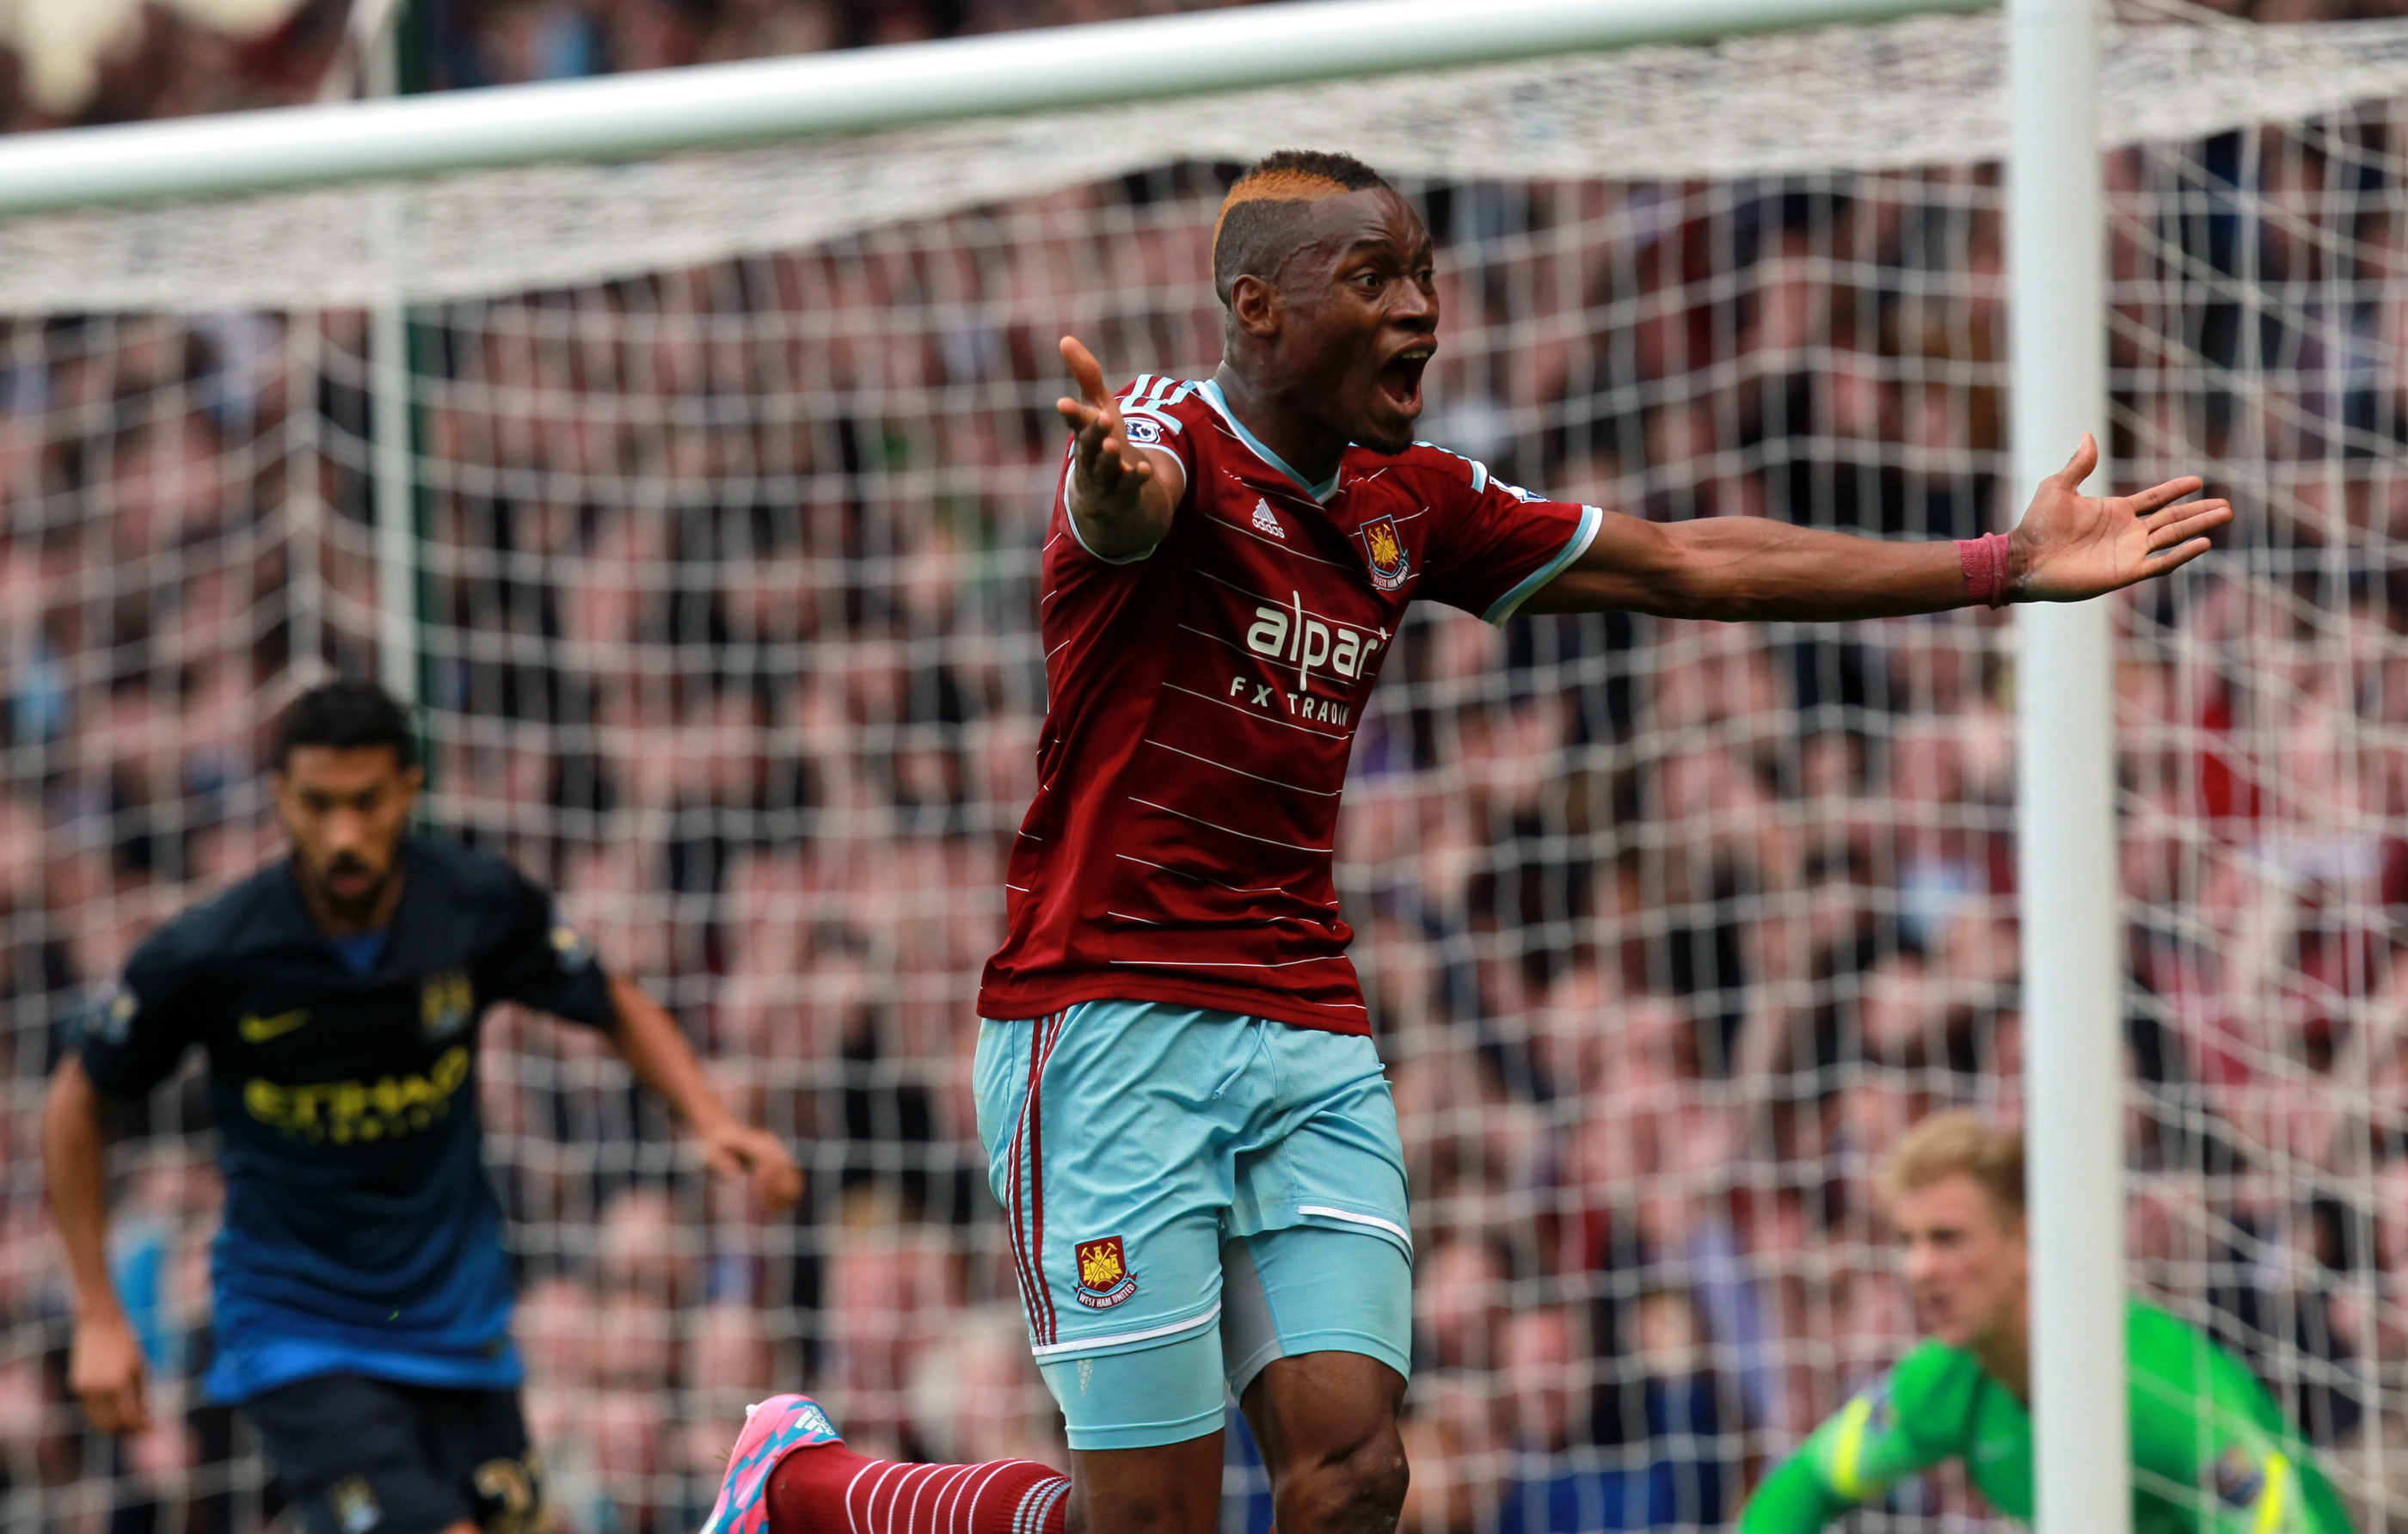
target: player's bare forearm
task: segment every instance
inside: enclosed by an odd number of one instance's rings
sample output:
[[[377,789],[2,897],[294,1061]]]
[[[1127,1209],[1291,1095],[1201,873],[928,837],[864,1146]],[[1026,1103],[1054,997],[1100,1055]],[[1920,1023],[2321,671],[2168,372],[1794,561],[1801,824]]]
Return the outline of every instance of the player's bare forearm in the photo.
[[[60,1236],[74,1297],[74,1319],[67,1381],[94,1429],[107,1434],[138,1433],[150,1427],[143,1353],[112,1283],[106,1258],[108,1218],[106,1161],[107,1140],[101,1100],[77,1055],[69,1054],[54,1074],[46,1099],[41,1130],[47,1200]]]
[[[101,1098],[84,1071],[80,1058],[70,1054],[54,1073],[46,1098],[42,1126],[45,1183],[49,1205],[62,1245],[79,1318],[122,1315],[109,1275],[106,1253],[108,1220],[106,1161],[107,1137],[101,1114]]]
[[[644,1087],[662,1098],[688,1127],[700,1134],[734,1118],[712,1088],[672,1015],[624,976],[612,975],[609,982],[619,1021],[609,1036],[612,1048]]]
[[[1834,621],[1939,611],[1963,606],[1969,601],[1968,582],[1953,543],[1895,543],[1748,517],[1718,518],[1660,525],[1610,513],[1584,556],[1531,598],[1525,612],[1570,612],[1619,609],[1669,617],[1730,621]]]
[[[1608,512],[1588,550],[1522,609],[1532,613],[1625,609],[1662,616],[1727,620],[1834,621],[1940,611],[1979,600],[1954,543],[1893,543],[1743,516],[1662,525]],[[2186,501],[2202,484],[2196,477],[2176,478],[2128,496],[2085,496],[2079,488],[2098,464],[2096,445],[2086,433],[2065,468],[2042,481],[2008,543],[2002,598],[2017,601],[2081,601],[2168,573],[2209,551],[2208,534],[2232,521],[2232,509],[2224,500]]]
[[[1075,477],[1068,494],[1071,515],[1077,519],[1082,543],[1100,557],[1114,561],[1150,552],[1168,533],[1176,504],[1177,467],[1165,474],[1158,464],[1153,464],[1153,473],[1131,494],[1111,498],[1095,493]],[[1140,460],[1167,460],[1175,466],[1175,458],[1150,450],[1135,450]]]
[[[613,975],[609,982],[619,1021],[609,1036],[614,1050],[646,1088],[663,1098],[695,1136],[707,1166],[717,1176],[749,1175],[762,1207],[773,1211],[789,1206],[801,1195],[801,1173],[777,1136],[745,1123],[720,1099],[671,1014],[628,978]]]

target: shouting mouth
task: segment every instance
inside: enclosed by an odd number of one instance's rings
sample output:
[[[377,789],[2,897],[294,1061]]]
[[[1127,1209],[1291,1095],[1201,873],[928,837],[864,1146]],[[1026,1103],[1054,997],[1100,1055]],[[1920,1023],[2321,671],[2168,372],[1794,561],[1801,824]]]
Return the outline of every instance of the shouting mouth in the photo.
[[[1407,349],[1392,358],[1381,367],[1377,376],[1380,392],[1399,413],[1410,415],[1419,412],[1423,374],[1436,349],[1430,343],[1420,343]]]

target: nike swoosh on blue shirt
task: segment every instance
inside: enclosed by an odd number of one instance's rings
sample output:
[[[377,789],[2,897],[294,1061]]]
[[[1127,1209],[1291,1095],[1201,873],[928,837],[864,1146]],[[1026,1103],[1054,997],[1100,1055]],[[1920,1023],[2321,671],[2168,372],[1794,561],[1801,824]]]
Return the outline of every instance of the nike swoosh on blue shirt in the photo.
[[[245,1041],[254,1043],[265,1042],[306,1025],[311,1020],[308,1009],[297,1009],[267,1018],[247,1015],[240,1019],[238,1031]]]

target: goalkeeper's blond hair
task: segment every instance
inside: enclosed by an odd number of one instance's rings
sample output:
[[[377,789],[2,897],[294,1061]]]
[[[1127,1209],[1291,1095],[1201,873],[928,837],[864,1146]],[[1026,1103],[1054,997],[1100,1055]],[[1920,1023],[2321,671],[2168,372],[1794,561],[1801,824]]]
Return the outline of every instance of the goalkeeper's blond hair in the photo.
[[[1971,1177],[1989,1194],[2001,1214],[2010,1220],[2022,1218],[2026,1209],[2024,1144],[2019,1131],[1997,1127],[1971,1111],[1956,1110],[1928,1115],[1911,1126],[1885,1159],[1877,1175],[1877,1189],[1885,1206],[1894,1204],[1898,1197],[1958,1174]]]

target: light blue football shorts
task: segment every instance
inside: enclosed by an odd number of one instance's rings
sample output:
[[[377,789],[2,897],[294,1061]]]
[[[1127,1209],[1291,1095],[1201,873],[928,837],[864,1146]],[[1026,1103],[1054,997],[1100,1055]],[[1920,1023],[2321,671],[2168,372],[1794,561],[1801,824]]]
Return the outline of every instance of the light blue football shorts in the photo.
[[[1271,1360],[1322,1350],[1363,1354],[1407,1373],[1411,1333],[1411,1239],[1404,1165],[1392,1097],[1371,1040],[1222,1011],[1155,1003],[1094,1001],[1039,1020],[983,1022],[974,1062],[977,1111],[994,1188],[1004,1208],[1035,1355],[1064,1412],[1072,1449],[1136,1448],[1180,1442],[1220,1429],[1226,1391],[1240,1394]]]

